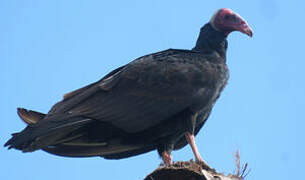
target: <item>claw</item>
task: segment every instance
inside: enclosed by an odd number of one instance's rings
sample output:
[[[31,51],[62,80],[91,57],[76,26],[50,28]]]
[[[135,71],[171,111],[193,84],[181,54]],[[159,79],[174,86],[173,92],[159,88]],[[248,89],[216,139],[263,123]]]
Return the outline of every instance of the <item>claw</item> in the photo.
[[[172,156],[169,152],[165,151],[162,153],[162,159],[165,165],[170,165],[172,162]]]

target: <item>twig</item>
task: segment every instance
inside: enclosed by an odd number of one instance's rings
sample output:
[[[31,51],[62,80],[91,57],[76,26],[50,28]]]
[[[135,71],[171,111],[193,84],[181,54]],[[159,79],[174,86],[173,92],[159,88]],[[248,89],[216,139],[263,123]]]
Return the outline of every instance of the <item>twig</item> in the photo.
[[[242,169],[243,169],[241,174],[240,177],[242,180],[244,180],[249,173],[250,173],[251,169],[250,168],[247,172],[248,163],[245,163],[245,164]]]
[[[236,158],[235,164],[237,168],[236,176],[239,176],[240,174],[240,156],[238,148],[235,154],[235,158]]]
[[[248,174],[249,174],[251,169],[250,168],[247,172],[248,164],[249,163],[245,163],[242,167],[242,169],[240,165],[241,163],[240,158],[240,154],[238,148],[235,154],[235,158],[236,158],[235,164],[237,168],[236,176],[241,178],[243,180],[245,179]]]

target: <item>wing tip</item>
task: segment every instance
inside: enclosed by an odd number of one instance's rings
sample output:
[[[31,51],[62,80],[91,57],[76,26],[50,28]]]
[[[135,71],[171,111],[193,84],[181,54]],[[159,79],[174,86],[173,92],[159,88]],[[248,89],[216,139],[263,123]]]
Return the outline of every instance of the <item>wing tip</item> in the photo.
[[[18,115],[23,121],[24,122],[28,125],[32,125],[37,123],[39,121],[44,118],[45,114],[33,111],[18,107],[17,109],[17,113]]]

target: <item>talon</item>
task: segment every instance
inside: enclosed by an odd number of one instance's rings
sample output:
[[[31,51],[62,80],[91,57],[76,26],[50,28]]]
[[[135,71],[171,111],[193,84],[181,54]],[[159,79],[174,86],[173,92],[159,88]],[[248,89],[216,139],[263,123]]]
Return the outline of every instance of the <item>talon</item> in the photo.
[[[196,160],[195,162],[200,165],[205,169],[209,170],[213,170],[212,169],[205,161],[201,159],[202,160]]]
[[[170,165],[172,162],[172,156],[169,152],[165,151],[162,153],[162,159],[165,165]]]

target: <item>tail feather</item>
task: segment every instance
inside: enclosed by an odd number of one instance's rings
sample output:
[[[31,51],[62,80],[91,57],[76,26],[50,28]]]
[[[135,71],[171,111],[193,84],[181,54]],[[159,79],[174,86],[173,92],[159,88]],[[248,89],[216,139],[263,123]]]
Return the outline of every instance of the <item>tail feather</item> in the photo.
[[[12,134],[12,138],[7,141],[4,146],[9,149],[14,148],[20,150],[24,152],[31,152],[40,149],[49,145],[56,144],[57,141],[60,141],[72,132],[80,128],[84,125],[92,121],[92,119],[80,117],[53,117],[52,119],[48,119],[29,125],[21,132]]]
[[[12,135],[12,138],[7,141],[4,145],[4,147],[7,147],[8,145],[8,149],[14,148],[11,146],[13,140],[11,139],[13,139],[20,133],[14,133],[10,135]]]

